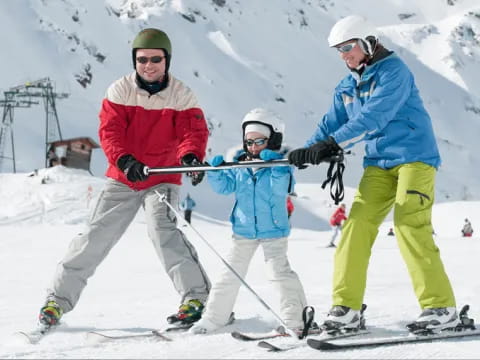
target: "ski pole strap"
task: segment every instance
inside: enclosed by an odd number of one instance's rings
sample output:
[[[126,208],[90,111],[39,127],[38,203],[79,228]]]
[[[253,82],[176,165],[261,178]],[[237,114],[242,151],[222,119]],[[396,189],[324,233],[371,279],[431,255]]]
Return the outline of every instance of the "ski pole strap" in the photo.
[[[311,328],[314,318],[315,311],[313,307],[311,306],[307,306],[303,309],[302,314],[302,318],[304,325],[304,327],[302,333],[299,337],[299,339],[303,339],[307,337],[308,335],[309,329]]]
[[[327,178],[322,184],[322,190],[326,187],[329,182],[330,184],[330,194],[336,205],[343,200],[344,196],[343,174],[345,167],[343,160],[343,156],[342,159],[337,161],[331,161],[327,173]]]

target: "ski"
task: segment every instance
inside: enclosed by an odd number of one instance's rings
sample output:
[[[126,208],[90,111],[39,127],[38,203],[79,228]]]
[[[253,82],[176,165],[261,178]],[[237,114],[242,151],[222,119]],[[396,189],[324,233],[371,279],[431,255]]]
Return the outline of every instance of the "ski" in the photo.
[[[298,342],[291,344],[283,346],[276,345],[262,339],[257,345],[262,348],[266,349],[267,351],[274,352],[280,352],[287,351],[307,346],[307,342]],[[340,339],[357,336],[369,334],[371,332],[364,330],[360,330],[356,332],[343,333],[336,335],[328,335],[328,334],[316,339],[317,340],[325,341],[330,340]]]
[[[162,332],[181,332],[189,330],[194,324],[195,323],[189,323],[187,324],[182,324],[170,326],[162,330]]]
[[[91,331],[86,334],[87,341],[95,343],[96,342],[102,342],[118,340],[154,338],[155,340],[168,341],[173,341],[173,339],[166,336],[166,333],[187,332],[195,323],[190,323],[188,324],[181,324],[170,326],[160,330],[155,329],[149,330],[145,332],[131,333],[125,333],[125,331],[108,332],[96,331]]]
[[[257,341],[270,339],[277,338],[288,338],[292,336],[284,331],[275,330],[271,330],[273,331],[262,333],[244,333],[237,331],[233,331],[230,335],[234,338],[241,341]],[[309,335],[313,334],[317,334],[317,335],[321,333],[321,329],[317,329],[313,330],[310,330]]]
[[[87,341],[92,342],[102,342],[116,340],[134,339],[151,338],[155,338],[156,340],[169,341],[174,340],[164,334],[168,333],[183,332],[190,330],[189,329],[193,326],[193,323],[188,324],[181,324],[173,326],[170,326],[160,330],[153,329],[145,332],[133,333],[127,333],[119,331],[112,333],[97,331],[91,331],[86,334]]]
[[[30,344],[36,344],[40,342],[44,337],[53,332],[54,332],[58,325],[54,326],[46,326],[42,324],[39,324],[36,329],[35,329],[31,331],[19,331],[14,334],[18,337],[19,337],[26,342]]]
[[[172,339],[168,337],[163,334],[158,330],[153,330],[144,333],[128,334],[120,334],[122,335],[114,334],[108,334],[104,332],[91,331],[86,334],[86,340],[91,343],[99,343],[109,341],[137,339],[143,339],[152,338],[156,340],[163,341],[172,341]]]
[[[406,344],[412,343],[431,342],[442,340],[467,337],[476,336],[480,336],[480,330],[465,330],[465,331],[446,333],[423,335],[415,335],[409,334],[401,336],[389,337],[385,338],[369,339],[336,344],[327,340],[307,339],[307,345],[314,349],[327,351],[332,350],[342,350],[372,347]]]
[[[414,323],[407,325],[411,332],[405,335],[382,338],[375,338],[363,340],[347,342],[335,343],[328,340],[308,339],[307,344],[311,347],[318,350],[339,350],[396,345],[412,343],[432,342],[435,341],[476,336],[480,336],[480,330],[477,330],[474,324],[474,320],[468,317],[469,305],[464,305],[459,313],[460,323],[451,329],[446,329],[442,332],[436,333],[429,329],[424,328],[420,328]]]
[[[276,330],[272,330],[272,331],[264,333],[244,333],[237,331],[233,331],[231,334],[232,337],[238,340],[243,341],[256,341],[269,339],[281,337],[289,337],[291,336],[287,333],[283,333]]]
[[[313,324],[314,310],[312,307],[305,307],[302,316],[305,327],[308,329],[308,335],[300,334],[296,340],[300,340],[305,336],[316,335],[320,335],[326,339],[344,337],[348,337],[368,333],[365,329],[365,323],[363,315],[367,307],[367,304],[362,304],[361,312],[362,318],[359,329],[353,330],[353,329],[347,332],[343,332],[334,328],[326,328],[325,326],[313,328],[309,325]],[[279,337],[290,337],[290,335],[284,331],[280,331],[281,327],[280,328],[269,333],[252,335],[243,333],[236,332],[232,333],[233,337],[239,340],[248,341],[261,340],[258,346],[269,349],[271,351],[283,351],[283,349],[263,340],[266,340]],[[306,344],[302,342],[288,348],[288,350]]]

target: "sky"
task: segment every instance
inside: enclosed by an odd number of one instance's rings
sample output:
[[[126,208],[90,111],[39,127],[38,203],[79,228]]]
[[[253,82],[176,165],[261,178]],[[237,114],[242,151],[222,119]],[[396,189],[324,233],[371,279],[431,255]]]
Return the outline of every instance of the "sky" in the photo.
[[[234,309],[237,321],[211,335],[174,335],[174,341],[169,343],[146,340],[137,340],[92,344],[85,339],[87,331],[104,331],[111,334],[133,334],[166,327],[166,317],[176,311],[180,300],[162,267],[147,236],[144,214],[141,210],[124,235],[90,279],[75,310],[63,316],[63,326],[36,345],[21,343],[15,333],[33,329],[57,263],[62,259],[72,238],[81,231],[104,181],[81,170],[56,167],[40,171],[36,177],[25,174],[1,174],[0,201],[8,205],[0,208],[0,333],[0,358],[33,358],[37,359],[82,358],[200,358],[204,359],[299,358],[325,359],[329,358],[400,359],[479,359],[480,338],[331,353],[325,353],[304,347],[281,354],[268,353],[253,343],[241,342],[232,338],[230,333],[235,330],[255,333],[269,331],[278,326],[277,321],[250,292],[242,287]],[[293,200],[296,208],[292,216],[293,229],[289,239],[289,260],[304,286],[308,302],[316,311],[315,321],[323,321],[331,305],[331,289],[334,249],[326,247],[332,233],[326,222],[335,208],[328,194],[316,184],[299,184],[296,188],[297,196]],[[406,334],[405,325],[421,313],[394,238],[386,235],[392,224],[388,218],[381,226],[371,257],[367,288],[364,301],[367,305],[366,322],[372,337]],[[480,221],[480,201],[440,203],[433,207],[433,222],[437,235],[435,239],[454,289],[458,306],[470,304],[470,316],[478,320],[480,316],[478,264],[480,249],[480,238],[475,232],[473,238],[462,238],[460,232],[464,218],[468,217],[476,230]],[[224,266],[204,241],[208,242],[225,258],[232,238],[228,217],[233,201],[233,197],[216,195],[205,182],[204,192],[211,204],[224,197],[221,216],[211,216],[194,209],[192,223],[195,231],[180,222],[179,226],[199,252],[200,259],[213,283]],[[253,259],[245,280],[273,310],[279,312],[278,295],[266,279],[262,252],[259,248]],[[354,188],[347,188],[345,202],[349,211],[354,192]],[[277,340],[278,344],[289,344],[293,340]],[[42,178],[47,178],[46,184],[41,183]]]

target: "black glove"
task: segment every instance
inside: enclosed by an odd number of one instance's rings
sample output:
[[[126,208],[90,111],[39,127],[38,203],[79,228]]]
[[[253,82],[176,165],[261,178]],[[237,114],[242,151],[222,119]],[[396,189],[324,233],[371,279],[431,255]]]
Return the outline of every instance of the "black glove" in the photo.
[[[305,168],[304,164],[308,161],[307,156],[307,150],[309,149],[304,148],[300,148],[292,151],[288,154],[288,159],[289,163],[294,165],[299,168]]]
[[[194,166],[203,164],[199,161],[199,160],[195,154],[189,153],[184,156],[181,160],[182,164],[186,166]],[[191,182],[193,186],[197,185],[203,180],[205,173],[204,171],[196,171],[192,172],[187,172],[186,175],[191,178]]]
[[[312,164],[317,165],[329,158],[339,154],[338,153],[342,150],[340,146],[336,143],[332,136],[326,140],[320,141],[314,144],[308,148],[306,156],[307,162]]]
[[[124,155],[117,160],[117,165],[120,170],[122,170],[125,175],[129,181],[133,182],[146,180],[150,176],[145,173],[145,168],[149,168],[144,164],[137,160],[131,155]]]

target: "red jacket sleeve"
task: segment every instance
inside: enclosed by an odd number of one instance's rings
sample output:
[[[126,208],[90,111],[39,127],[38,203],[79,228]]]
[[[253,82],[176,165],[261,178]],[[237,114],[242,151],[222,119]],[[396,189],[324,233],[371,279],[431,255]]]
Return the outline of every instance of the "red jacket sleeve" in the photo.
[[[101,144],[109,163],[116,165],[117,161],[119,157],[130,153],[126,143],[126,130],[128,125],[127,120],[126,107],[123,105],[116,104],[105,98],[102,103],[102,107],[99,115],[100,119],[99,133],[99,137]]]

